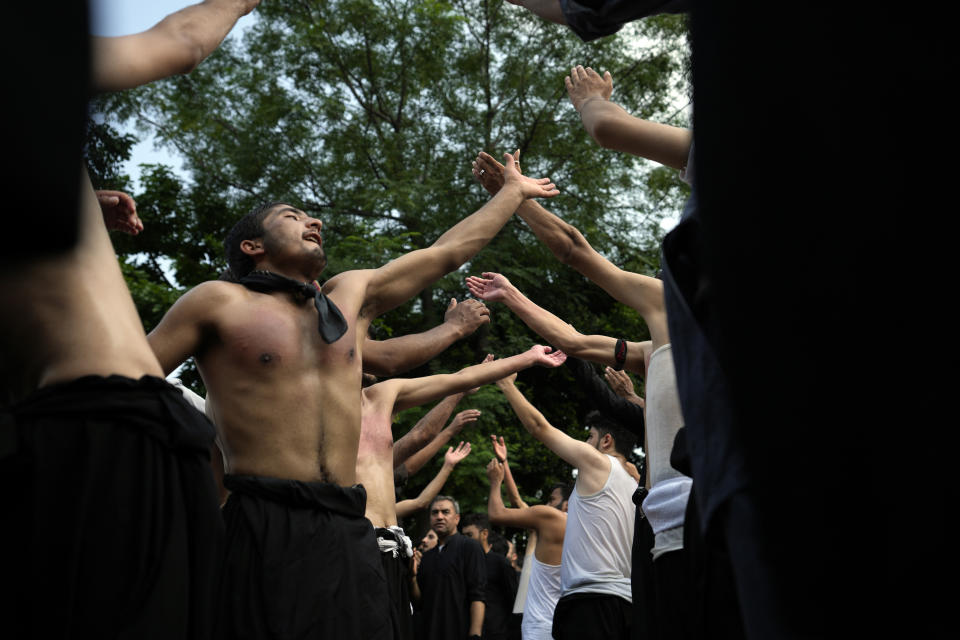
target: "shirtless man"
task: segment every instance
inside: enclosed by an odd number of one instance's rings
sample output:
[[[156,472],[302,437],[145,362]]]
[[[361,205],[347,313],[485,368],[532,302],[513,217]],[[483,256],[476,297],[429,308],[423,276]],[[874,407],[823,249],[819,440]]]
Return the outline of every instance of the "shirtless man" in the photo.
[[[17,309],[0,315],[0,381],[8,407],[0,417],[3,444],[0,471],[6,525],[0,528],[0,544],[8,551],[0,586],[6,595],[0,610],[10,637],[209,637],[212,626],[212,604],[223,533],[208,456],[214,429],[163,377],[162,369],[147,342],[143,328],[117,262],[104,220],[135,219],[131,200],[109,197],[101,205],[84,170],[76,165],[79,208],[68,213],[77,220],[78,240],[68,250],[25,258],[0,270],[0,296],[17,303]],[[259,1],[217,0],[186,8],[144,33],[118,38],[92,38],[92,79],[96,90],[130,88],[192,68],[221,42],[238,18],[254,9]],[[34,192],[36,218],[65,204]]]
[[[391,427],[396,414],[403,410],[458,392],[466,391],[497,380],[510,373],[536,365],[555,367],[565,362],[566,354],[541,346],[535,346],[525,353],[496,361],[490,356],[481,364],[465,368],[454,374],[443,374],[411,379],[398,378],[371,385],[362,391],[362,423],[358,458],[356,464],[356,478],[367,489],[366,517],[375,527],[392,605],[392,616],[395,638],[410,640],[413,634],[407,571],[412,554],[412,544],[399,526],[393,479],[394,459]]]
[[[218,612],[226,637],[261,636],[273,633],[318,637],[391,637],[382,568],[375,554],[376,540],[365,515],[365,488],[355,485],[361,422],[361,384],[364,336],[374,317],[398,306],[475,255],[497,233],[524,199],[558,194],[547,178],[536,180],[523,177],[508,158],[503,189],[483,207],[447,231],[430,247],[409,253],[377,269],[346,271],[332,278],[315,295],[306,284],[318,278],[326,264],[320,222],[290,204],[272,203],[250,212],[235,225],[225,241],[229,268],[237,282],[216,281],[200,284],[179,299],[147,338],[167,373],[194,355],[207,389],[225,459],[225,486],[232,492],[223,510],[227,528],[228,548]]]

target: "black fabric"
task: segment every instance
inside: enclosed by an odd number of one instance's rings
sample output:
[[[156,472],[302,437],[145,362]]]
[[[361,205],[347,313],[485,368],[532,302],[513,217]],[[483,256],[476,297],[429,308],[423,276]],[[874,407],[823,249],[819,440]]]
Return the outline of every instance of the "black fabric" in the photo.
[[[318,330],[323,340],[329,344],[335,342],[347,331],[348,325],[339,309],[315,284],[302,282],[271,272],[260,270],[254,270],[237,282],[255,291],[262,292],[282,291],[291,293],[303,300],[313,299],[318,315]]]
[[[632,611],[631,603],[624,599],[613,595],[583,594],[570,594],[559,599],[555,608],[552,634],[555,640],[627,640],[631,637]]]
[[[226,475],[223,483],[231,493],[222,511],[226,527],[226,554],[216,610],[218,625],[216,636],[228,640],[247,638],[338,638],[368,640],[392,638],[387,585],[373,528],[364,515],[366,493],[361,485],[350,487],[263,477]]]
[[[472,602],[485,600],[486,566],[483,549],[477,541],[460,534],[454,534],[448,538],[441,552],[439,545],[423,555],[418,572],[418,582],[421,592],[421,601],[418,607],[421,611],[422,635],[420,640],[447,640],[467,637],[470,621],[469,609]]]
[[[652,529],[641,508],[642,502],[647,493],[642,483],[635,493],[633,499],[636,506],[634,536],[632,545],[631,572],[632,616],[631,636],[632,640],[653,640],[659,637],[658,618],[655,614],[656,610],[656,599],[652,557],[650,552],[654,544],[654,535]]]
[[[621,397],[614,393],[607,382],[597,373],[593,365],[579,358],[568,356],[566,363],[578,384],[584,391],[593,407],[636,435],[639,442],[643,442],[645,435],[645,426],[644,409],[640,406]]]
[[[386,580],[386,586],[390,603],[390,616],[393,633],[393,637],[397,640],[413,640],[413,622],[409,590],[410,573],[409,566],[409,560],[402,553],[384,552],[380,551],[380,557]],[[397,541],[396,535],[388,529],[378,528],[376,532],[377,537]]]
[[[680,13],[688,10],[689,0],[559,0],[564,17],[571,30],[584,41],[589,41],[615,33],[627,22],[662,13]]]
[[[4,7],[3,36],[0,40],[0,57],[6,61],[4,82],[11,90],[5,93],[2,133],[5,155],[10,159],[3,173],[4,206],[9,211],[26,212],[37,208],[37,194],[43,194],[44,215],[19,215],[16,220],[17,238],[0,256],[0,263],[17,267],[26,259],[46,257],[74,248],[78,237],[82,157],[90,91],[90,46],[88,1],[62,3],[55,12],[45,3],[21,2]]]
[[[483,629],[483,640],[506,640],[508,633],[509,622],[519,583],[518,575],[504,555],[491,550],[485,554],[486,569],[485,606]]]
[[[0,546],[4,551],[3,569],[0,573],[0,611],[6,635],[12,638],[209,638],[213,627],[213,604],[224,532],[209,456],[215,433],[209,420],[185,401],[180,392],[160,378],[146,376],[138,380],[117,376],[86,376],[73,381],[42,388],[0,415],[0,497],[5,521],[0,528]]]

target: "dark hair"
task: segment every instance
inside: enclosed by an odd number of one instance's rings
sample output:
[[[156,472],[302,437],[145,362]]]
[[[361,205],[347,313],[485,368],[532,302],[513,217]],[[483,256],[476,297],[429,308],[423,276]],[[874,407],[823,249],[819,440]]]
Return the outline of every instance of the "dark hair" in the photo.
[[[506,556],[509,550],[509,544],[505,537],[496,532],[491,530],[488,535],[488,544],[490,544],[491,550],[493,552]]]
[[[626,457],[630,457],[636,445],[636,435],[622,426],[621,424],[605,416],[597,411],[592,411],[584,418],[587,426],[596,429],[600,438],[608,434],[613,438],[615,451],[620,454]]]
[[[487,515],[482,513],[470,513],[464,515],[461,520],[460,525],[461,532],[465,527],[473,525],[477,527],[478,531],[486,530],[491,531],[489,519]]]
[[[432,510],[432,506],[436,503],[442,501],[447,501],[451,502],[454,506],[454,510],[456,514],[460,514],[461,512],[459,503],[453,498],[449,496],[445,495],[437,495],[431,502],[429,506],[429,510]]]
[[[237,221],[228,233],[224,241],[225,255],[228,266],[228,270],[221,275],[219,279],[236,281],[248,275],[255,265],[253,259],[242,251],[240,246],[243,241],[263,237],[264,233],[263,223],[270,211],[283,202],[268,202],[257,206]]]
[[[548,493],[548,497],[557,489],[561,490],[563,500],[567,501],[570,498],[573,487],[573,485],[569,483],[554,483],[549,489]]]

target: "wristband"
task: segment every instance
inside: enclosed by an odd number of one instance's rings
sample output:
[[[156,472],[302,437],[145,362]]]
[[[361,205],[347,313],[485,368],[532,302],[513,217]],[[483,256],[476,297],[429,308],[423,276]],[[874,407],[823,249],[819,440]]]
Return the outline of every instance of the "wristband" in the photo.
[[[614,354],[616,365],[614,369],[618,371],[622,370],[625,363],[627,352],[627,343],[623,338],[617,340],[615,347]]]

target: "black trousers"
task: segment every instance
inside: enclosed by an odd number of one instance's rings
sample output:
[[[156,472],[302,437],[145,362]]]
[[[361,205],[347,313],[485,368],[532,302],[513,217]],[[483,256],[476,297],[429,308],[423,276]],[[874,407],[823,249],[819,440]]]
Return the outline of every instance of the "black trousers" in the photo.
[[[0,502],[4,509],[4,524],[0,528],[3,568],[0,572],[0,616],[8,637],[179,638],[209,638],[213,629],[213,604],[224,533],[209,457],[214,431],[206,417],[185,402],[180,392],[160,378],[146,376],[138,380],[117,376],[90,376],[41,389],[0,416]]]
[[[552,634],[555,640],[582,640],[586,639],[609,640],[626,640],[630,638],[632,618],[632,607],[629,601],[613,595],[585,594],[573,594],[560,598],[555,609]]]
[[[388,592],[390,604],[390,615],[394,638],[398,640],[413,640],[413,621],[409,589],[409,580],[410,576],[409,565],[410,560],[400,553],[395,556],[393,552],[386,552],[380,551],[380,557],[386,580],[386,587]],[[376,533],[377,537],[396,540],[395,535],[389,529],[377,528]]]
[[[244,638],[387,639],[393,637],[389,612],[390,604],[373,526],[363,515],[367,496],[362,486],[344,487],[326,483],[310,483],[274,478],[226,475],[223,483],[232,492],[222,511],[226,526],[226,554],[217,603],[218,637],[232,640]]]

